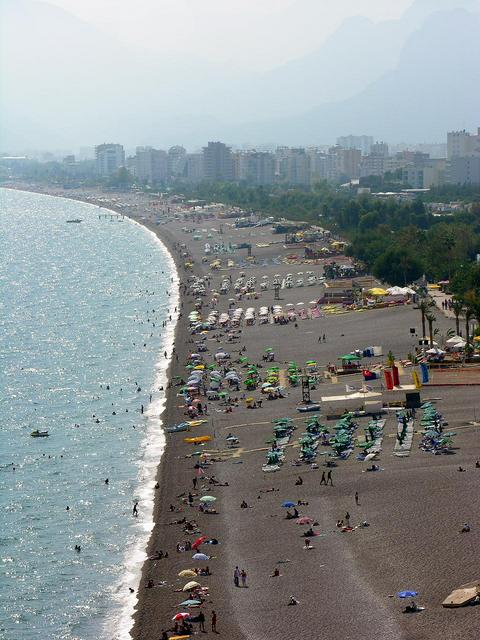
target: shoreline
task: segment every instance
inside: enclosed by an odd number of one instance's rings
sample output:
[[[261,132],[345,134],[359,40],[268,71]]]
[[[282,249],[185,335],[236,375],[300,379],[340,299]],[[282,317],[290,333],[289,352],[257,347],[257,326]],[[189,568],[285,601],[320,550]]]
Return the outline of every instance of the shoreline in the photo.
[[[144,449],[143,461],[148,455],[148,445],[160,446],[161,451],[157,452],[160,457],[154,463],[155,469],[150,479],[152,483],[160,482],[160,490],[156,491],[153,487],[147,487],[144,482],[137,487],[137,493],[143,497],[143,504],[149,507],[150,513],[147,520],[142,520],[142,525],[148,526],[148,536],[146,542],[125,550],[124,563],[125,571],[119,583],[111,586],[114,591],[122,587],[128,588],[127,584],[135,584],[135,592],[120,605],[120,613],[116,621],[114,630],[110,629],[111,622],[106,618],[103,625],[105,632],[112,635],[112,640],[127,640],[132,638],[137,612],[142,606],[141,597],[142,591],[140,587],[144,580],[145,567],[156,521],[155,515],[162,490],[162,467],[166,465],[167,440],[165,429],[170,403],[174,402],[173,396],[168,394],[171,380],[175,348],[180,331],[180,319],[181,297],[179,288],[180,282],[180,265],[175,258],[174,243],[170,237],[165,241],[154,226],[126,214],[122,211],[92,203],[88,199],[43,191],[31,188],[1,187],[7,189],[52,197],[64,198],[123,215],[133,224],[140,226],[154,237],[162,252],[166,253],[170,264],[175,292],[171,305],[178,310],[171,313],[174,325],[167,325],[168,336],[165,341],[165,346],[168,356],[165,366],[157,366],[165,361],[160,355],[154,371],[154,386],[158,388],[158,382],[164,389],[157,400],[160,406],[149,408],[145,413],[148,420],[158,420],[159,426],[153,427],[150,435],[148,427],[141,444]],[[141,554],[143,559],[128,563],[127,558],[132,552],[136,555]],[[163,442],[156,445],[151,442],[154,436],[163,436]],[[159,409],[158,413],[152,414],[152,408]],[[125,577],[130,573],[132,580]]]

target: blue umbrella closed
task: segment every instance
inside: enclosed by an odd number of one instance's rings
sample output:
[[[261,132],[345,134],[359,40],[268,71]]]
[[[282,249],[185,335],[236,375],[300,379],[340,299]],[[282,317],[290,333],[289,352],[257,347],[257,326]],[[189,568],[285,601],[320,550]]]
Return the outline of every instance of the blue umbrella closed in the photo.
[[[282,507],[287,508],[291,508],[296,506],[296,503],[291,501],[285,501],[282,505]]]
[[[406,591],[401,591],[397,593],[397,595],[398,597],[403,599],[407,598],[411,598],[417,596],[418,594],[418,592],[409,590],[404,590]]]
[[[194,606],[199,605],[202,603],[198,600],[188,599],[177,605],[180,606],[184,606],[188,607],[189,606]]]

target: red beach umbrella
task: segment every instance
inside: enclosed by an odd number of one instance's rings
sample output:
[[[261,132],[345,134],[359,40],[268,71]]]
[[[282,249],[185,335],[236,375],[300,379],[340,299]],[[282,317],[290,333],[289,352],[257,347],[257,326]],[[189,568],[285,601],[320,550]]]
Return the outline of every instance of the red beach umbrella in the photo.
[[[207,536],[200,536],[199,538],[192,543],[191,548],[193,549],[197,549],[202,543],[208,539]]]
[[[182,612],[178,613],[172,618],[172,621],[181,621],[186,619],[190,617],[190,613]]]

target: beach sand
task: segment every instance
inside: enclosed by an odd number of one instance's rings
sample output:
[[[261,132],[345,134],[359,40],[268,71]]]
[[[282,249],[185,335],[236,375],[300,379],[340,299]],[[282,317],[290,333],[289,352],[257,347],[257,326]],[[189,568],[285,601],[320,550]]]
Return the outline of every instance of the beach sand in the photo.
[[[475,552],[480,541],[480,470],[474,467],[480,456],[478,429],[470,424],[479,408],[478,386],[425,387],[421,399],[438,398],[437,406],[455,432],[455,455],[433,456],[418,449],[419,438],[416,434],[409,458],[392,457],[396,426],[394,414],[388,416],[380,461],[382,472],[364,473],[365,465],[351,457],[333,469],[333,487],[320,485],[323,457],[318,457],[319,469],[290,465],[297,456],[296,446],[288,447],[284,466],[276,473],[262,474],[267,439],[272,437],[272,418],[292,416],[298,426],[293,442],[297,441],[304,419],[294,410],[301,400],[301,388],[289,388],[287,398],[264,402],[260,409],[246,409],[243,401],[230,413],[223,413],[218,403],[209,402],[208,424],[196,428],[194,435],[211,435],[213,440],[204,447],[219,459],[207,471],[229,486],[199,485],[195,493],[215,495],[218,514],[206,514],[184,504],[179,496],[191,490],[196,457],[190,457],[195,448],[183,442],[184,433],[167,434],[167,445],[158,473],[159,488],[154,511],[155,525],[147,552],[168,551],[169,558],[145,562],[132,635],[135,640],[159,640],[162,629],[169,629],[185,595],[178,591],[188,580],[176,576],[182,570],[196,566],[191,553],[176,553],[176,544],[190,537],[170,521],[183,516],[197,520],[202,533],[220,543],[200,550],[215,555],[208,563],[213,575],[197,580],[209,588],[209,596],[203,607],[210,636],[210,611],[217,611],[219,635],[233,639],[291,639],[306,635],[316,638],[395,639],[415,640],[435,638],[472,640],[478,637],[480,608],[443,609],[440,602],[457,586],[480,578]],[[397,357],[405,357],[415,344],[408,328],[420,326],[420,312],[409,306],[301,320],[296,324],[241,327],[240,341],[233,345],[207,337],[210,355],[223,346],[235,357],[243,345],[250,362],[259,362],[266,346],[273,347],[279,367],[292,359],[301,364],[313,357],[323,366],[353,349],[382,344],[384,353],[391,349]],[[147,201],[136,195],[136,210],[130,215],[156,232],[176,259],[181,282],[193,273],[184,271],[176,243],[186,243],[195,260],[194,274],[212,273],[201,261],[204,241],[195,241],[180,228],[195,226],[191,223],[170,223],[158,226],[148,219]],[[176,334],[176,356],[171,365],[170,376],[184,376],[187,356],[193,350],[187,317],[193,306],[193,296],[185,295]],[[305,551],[302,533],[306,529],[285,518],[284,500],[305,501],[299,512],[317,519],[320,536],[312,538],[313,550]],[[264,228],[235,230],[224,224],[224,242],[281,240]],[[271,264],[248,269],[257,276],[322,269],[318,266]],[[280,304],[307,302],[320,294],[317,287],[282,289]],[[171,388],[163,420],[166,426],[184,421],[183,402]],[[404,603],[393,595],[404,588],[418,591],[417,602],[426,610],[410,616],[402,613]],[[260,249],[254,245],[253,252],[259,262],[292,252],[279,244]],[[349,511],[353,525],[367,519],[371,526],[343,534],[334,524]],[[324,381],[312,394],[312,399],[345,392],[345,380],[336,385]],[[248,588],[236,588],[233,583],[234,566],[246,569]],[[258,300],[242,301],[242,307],[274,304],[272,290]],[[227,450],[225,437],[230,431],[240,438],[240,449]],[[229,272],[234,280],[241,268],[213,273],[213,288]],[[455,323],[437,314],[441,334]],[[219,228],[218,220],[196,224],[199,229]],[[218,310],[227,310],[229,295],[221,297]],[[360,376],[349,376],[347,383],[360,387]],[[459,533],[465,520],[473,527],[469,534]],[[287,605],[291,594],[300,602],[295,608]],[[169,513],[169,504],[180,507],[181,513]],[[149,578],[159,587],[144,588]],[[303,486],[294,484],[298,474],[303,477]],[[281,575],[270,577],[276,566]],[[239,508],[244,499],[250,508]],[[326,343],[317,341],[325,333]],[[357,490],[360,505],[353,499]],[[467,471],[458,473],[459,464]]]

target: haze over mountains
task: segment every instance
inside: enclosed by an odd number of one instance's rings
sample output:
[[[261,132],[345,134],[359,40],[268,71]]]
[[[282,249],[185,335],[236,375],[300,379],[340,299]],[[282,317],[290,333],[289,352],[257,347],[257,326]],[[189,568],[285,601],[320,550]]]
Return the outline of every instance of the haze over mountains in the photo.
[[[330,144],[341,134],[363,133],[394,141],[442,141],[448,128],[474,129],[479,123],[480,87],[480,2],[476,0],[417,0],[400,19],[375,23],[363,17],[351,17],[313,53],[264,73],[251,73],[229,70],[220,63],[207,65],[204,59],[159,56],[126,45],[51,4],[29,0],[1,0],[0,150],[13,152],[28,148],[76,147],[113,139],[127,145],[150,144],[163,147],[179,142],[192,149],[210,139],[222,139],[231,143]]]

